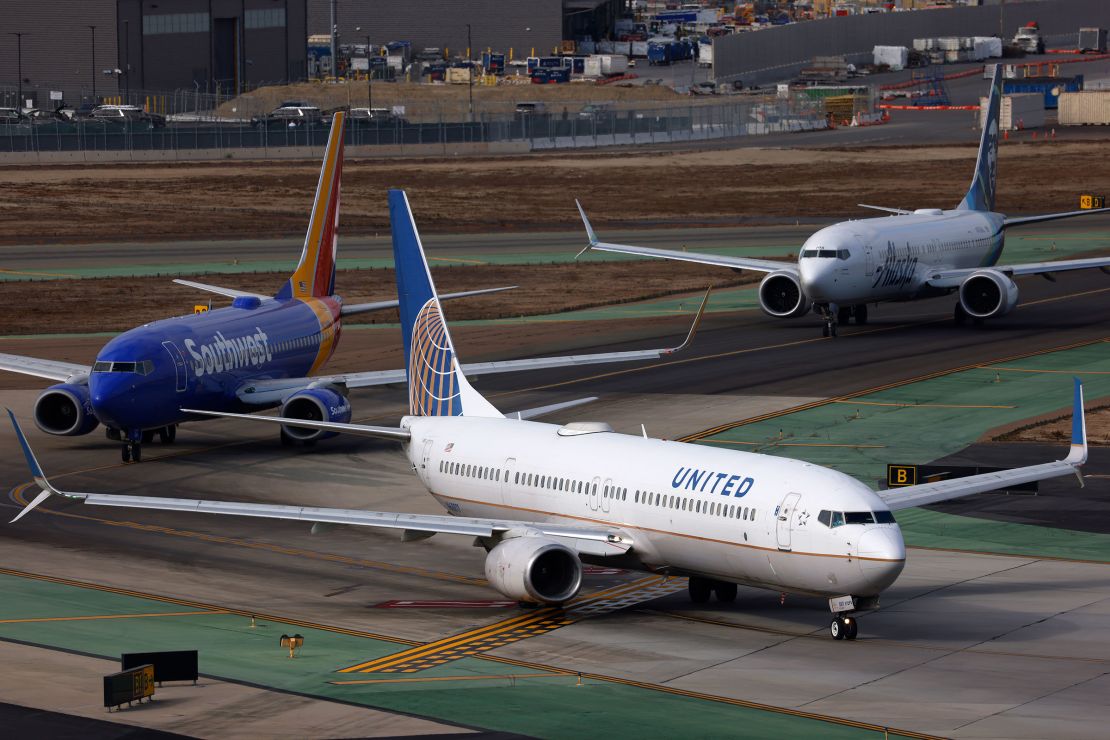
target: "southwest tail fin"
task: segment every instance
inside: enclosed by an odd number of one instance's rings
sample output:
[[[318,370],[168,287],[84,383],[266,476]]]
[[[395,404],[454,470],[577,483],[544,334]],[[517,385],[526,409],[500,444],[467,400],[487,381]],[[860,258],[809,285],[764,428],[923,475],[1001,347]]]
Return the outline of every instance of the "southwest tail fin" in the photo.
[[[960,210],[993,211],[995,206],[996,180],[999,122],[1003,88],[1002,65],[998,64],[995,69],[988,101],[987,117],[984,121],[974,177],[968,192],[956,208]]]
[[[460,368],[405,192],[401,190],[390,190],[388,196],[399,305],[409,390],[409,414],[416,416],[470,416],[503,417],[501,413],[471,387]]]
[[[333,117],[330,133],[300,261],[293,274],[276,295],[279,300],[283,299],[332,296],[334,292],[341,176],[343,163],[345,116],[344,112],[336,112]]]

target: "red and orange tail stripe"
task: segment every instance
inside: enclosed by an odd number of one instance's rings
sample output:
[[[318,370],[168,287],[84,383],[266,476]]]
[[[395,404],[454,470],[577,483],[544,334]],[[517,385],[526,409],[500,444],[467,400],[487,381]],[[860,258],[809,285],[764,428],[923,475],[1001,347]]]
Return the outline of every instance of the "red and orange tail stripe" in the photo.
[[[331,296],[334,290],[341,183],[344,147],[344,112],[335,112],[300,263],[289,280],[289,297],[301,298]]]

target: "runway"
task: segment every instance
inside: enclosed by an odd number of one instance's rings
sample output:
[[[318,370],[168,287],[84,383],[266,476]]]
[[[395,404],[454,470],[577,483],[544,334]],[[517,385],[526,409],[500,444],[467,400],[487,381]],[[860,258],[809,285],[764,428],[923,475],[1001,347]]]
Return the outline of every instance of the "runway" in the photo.
[[[874,735],[884,728],[955,737],[1086,737],[1100,734],[1109,718],[1104,703],[1110,657],[1101,638],[1110,601],[1110,566],[1097,562],[911,548],[907,569],[875,613],[864,617],[857,643],[836,643],[826,637],[827,608],[821,601],[743,589],[737,605],[691,605],[679,580],[605,569],[587,575],[581,605],[567,610],[518,611],[484,583],[481,552],[464,539],[442,536],[400,546],[395,535],[338,528],[313,535],[302,525],[163,513],[102,510],[51,503],[15,526],[3,526],[0,554],[13,572],[5,583],[46,590],[74,616],[95,616],[85,584],[95,584],[122,601],[103,609],[161,611],[199,613],[156,620],[107,618],[49,630],[30,615],[0,618],[0,638],[56,647],[83,636],[82,652],[104,655],[129,640],[227,644],[214,675],[233,682],[389,712],[397,729],[411,713],[442,724],[419,732],[488,730],[558,737],[644,726],[645,737],[709,734],[745,721],[771,732]],[[483,377],[476,386],[504,410],[594,394],[602,400],[554,419],[605,419],[622,431],[672,438],[954,369],[1104,339],[1110,322],[1110,278],[1095,271],[1019,280],[1022,302],[1013,314],[976,328],[951,325],[952,298],[879,306],[866,326],[844,326],[838,339],[823,339],[814,316],[783,322],[749,312],[710,315],[689,352],[659,364]],[[334,438],[309,451],[282,449],[275,436],[246,423],[224,421],[183,427],[175,447],[148,446],[142,465],[121,466],[115,446],[98,434],[69,440],[30,432],[40,460],[57,485],[70,489],[440,513],[393,445],[362,439]],[[600,322],[468,326],[456,339],[483,360],[494,344],[518,357],[546,351],[601,349],[608,330],[625,339],[617,349],[672,342],[687,328],[688,315]],[[294,662],[276,662],[250,639],[248,615],[264,615],[272,630],[303,629],[320,650]],[[0,471],[7,513],[33,492],[10,430],[0,431]],[[403,409],[400,388],[353,393],[357,419],[392,424]],[[334,363],[352,363],[397,340],[394,329],[351,332]],[[245,719],[265,715],[288,695],[244,698],[232,707]],[[36,393],[24,384],[0,396],[25,421]],[[182,693],[176,711],[204,712],[204,697]],[[223,727],[198,721],[190,731],[210,736]],[[546,710],[561,716],[560,728],[536,718]],[[327,724],[304,723],[300,734],[319,734]],[[398,607],[406,599],[433,604]]]

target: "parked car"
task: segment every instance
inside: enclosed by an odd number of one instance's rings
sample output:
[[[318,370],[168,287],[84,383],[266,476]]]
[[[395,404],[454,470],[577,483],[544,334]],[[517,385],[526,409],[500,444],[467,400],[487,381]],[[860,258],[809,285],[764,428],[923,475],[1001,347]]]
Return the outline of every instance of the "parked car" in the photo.
[[[392,110],[387,108],[352,108],[348,114],[349,122],[358,125],[392,125],[400,123],[406,123],[404,118],[392,112]]]
[[[515,107],[515,113],[517,116],[540,115],[546,113],[546,108],[544,102],[518,102]]]
[[[25,122],[25,116],[21,112],[14,108],[0,108],[0,126],[17,125]]]
[[[150,128],[164,128],[167,120],[163,116],[148,112],[137,106],[131,105],[100,105],[93,110],[90,116],[92,119],[132,126],[145,125]]]
[[[27,119],[33,124],[39,125],[44,124],[54,124],[64,122],[69,122],[70,119],[64,115],[59,110],[51,111],[39,109],[32,109],[25,114]]]
[[[251,118],[251,126],[256,128],[262,126],[269,128],[295,128],[323,123],[323,116],[319,108],[301,101],[286,101],[265,116]]]
[[[577,117],[581,120],[585,120],[596,121],[613,117],[612,112],[606,104],[590,103],[583,106],[578,112]]]

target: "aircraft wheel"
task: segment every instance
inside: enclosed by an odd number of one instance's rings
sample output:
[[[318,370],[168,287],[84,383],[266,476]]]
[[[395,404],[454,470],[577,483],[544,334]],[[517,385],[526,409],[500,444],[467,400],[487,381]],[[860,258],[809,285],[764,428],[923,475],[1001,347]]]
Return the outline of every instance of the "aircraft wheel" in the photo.
[[[838,336],[838,323],[832,323],[829,328],[830,334],[834,338]]]
[[[129,445],[126,444],[121,446],[121,454],[122,462],[127,463],[131,461],[131,451]]]
[[[710,581],[706,579],[697,577],[690,577],[688,585],[689,596],[692,602],[699,604],[708,602],[710,598],[712,590],[712,585]]]
[[[831,332],[830,331],[830,326],[827,322],[823,327],[823,337],[829,337]]]
[[[846,627],[845,638],[850,641],[856,639],[858,632],[858,621],[855,619],[847,616],[844,621]]]
[[[122,437],[119,429],[108,427],[105,430],[106,437],[110,440],[117,441],[121,441]]]
[[[131,446],[130,454],[133,462],[137,463],[141,462],[141,452],[142,448],[140,443],[136,443]]]
[[[142,443],[149,443],[153,441],[155,434],[155,430],[146,430],[141,433],[141,439]]]
[[[954,320],[957,325],[964,325],[969,317],[961,302],[957,302],[954,312]]]
[[[718,582],[714,584],[713,589],[715,593],[717,601],[721,603],[732,603],[736,600],[737,594],[737,584],[728,582]]]
[[[852,315],[852,307],[845,307],[843,308],[839,308],[837,312],[837,323],[848,323]]]
[[[171,444],[174,442],[176,435],[176,425],[170,425],[158,430],[157,433],[161,444]]]
[[[865,325],[868,320],[868,308],[866,304],[861,304],[854,307],[854,314],[856,325]]]
[[[843,618],[839,617],[834,618],[830,624],[830,634],[834,640],[842,640],[845,638],[846,630],[846,626]]]

